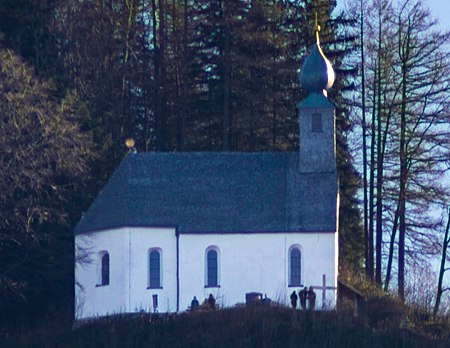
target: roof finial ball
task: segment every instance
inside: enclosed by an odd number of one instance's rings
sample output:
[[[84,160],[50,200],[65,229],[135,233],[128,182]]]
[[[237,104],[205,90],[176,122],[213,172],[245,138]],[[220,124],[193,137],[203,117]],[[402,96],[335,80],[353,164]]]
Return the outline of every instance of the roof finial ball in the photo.
[[[125,146],[127,147],[128,151],[132,153],[136,153],[137,152],[135,148],[135,142],[133,138],[127,138],[125,141]]]
[[[306,89],[310,93],[323,93],[326,97],[327,91],[334,84],[335,75],[330,61],[326,58],[321,49],[319,37],[320,26],[317,22],[317,12],[316,14],[315,28],[316,34],[316,43],[310,49],[310,53],[299,72],[299,80],[302,87]]]

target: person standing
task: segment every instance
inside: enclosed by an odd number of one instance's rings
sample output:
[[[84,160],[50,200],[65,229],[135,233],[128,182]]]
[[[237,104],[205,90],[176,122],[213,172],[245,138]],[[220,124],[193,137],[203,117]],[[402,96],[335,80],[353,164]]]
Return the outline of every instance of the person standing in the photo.
[[[194,296],[192,301],[191,302],[191,310],[194,311],[198,309],[199,307],[199,302],[196,297],[197,296]]]
[[[302,310],[306,310],[306,303],[308,292],[307,288],[306,286],[303,290],[299,291],[299,293],[300,305]]]
[[[310,286],[307,297],[308,297],[309,307],[310,310],[314,310],[315,309],[316,295],[314,291],[312,286]]]
[[[298,297],[295,291],[293,291],[290,297],[292,308],[295,310],[297,306],[297,301]]]
[[[212,293],[209,296],[207,301],[210,308],[214,310],[215,308],[216,310],[216,302],[214,297]]]

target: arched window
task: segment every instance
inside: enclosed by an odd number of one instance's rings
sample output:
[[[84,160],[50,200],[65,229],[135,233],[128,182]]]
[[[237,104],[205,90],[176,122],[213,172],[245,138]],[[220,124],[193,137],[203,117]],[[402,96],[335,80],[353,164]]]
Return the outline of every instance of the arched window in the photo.
[[[149,288],[160,288],[162,287],[161,276],[161,254],[160,250],[156,249],[151,249],[149,252]]]
[[[206,287],[217,287],[219,286],[218,277],[218,251],[215,249],[207,249],[206,254]]]
[[[98,285],[102,286],[109,285],[110,281],[110,259],[108,251],[104,251],[99,253],[100,268],[99,281]]]
[[[301,253],[299,248],[298,247],[294,247],[290,249],[289,256],[289,268],[290,272],[289,277],[289,286],[300,286],[301,284]]]

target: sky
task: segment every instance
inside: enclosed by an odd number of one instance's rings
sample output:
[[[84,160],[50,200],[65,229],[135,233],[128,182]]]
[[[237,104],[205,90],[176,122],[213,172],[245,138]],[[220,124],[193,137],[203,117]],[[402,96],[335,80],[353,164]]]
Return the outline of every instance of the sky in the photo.
[[[450,0],[423,0],[423,2],[431,11],[432,16],[438,18],[440,26],[443,30],[450,30]]]
[[[422,0],[424,5],[429,8],[433,17],[438,19],[441,30],[450,30],[450,0]],[[352,0],[338,0],[337,5],[338,9],[346,3],[352,2]]]

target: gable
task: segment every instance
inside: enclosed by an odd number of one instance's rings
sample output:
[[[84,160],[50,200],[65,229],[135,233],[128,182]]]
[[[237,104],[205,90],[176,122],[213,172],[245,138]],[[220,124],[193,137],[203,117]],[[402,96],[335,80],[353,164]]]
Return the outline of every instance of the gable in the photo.
[[[75,233],[84,233],[89,231],[129,226],[176,227],[180,233],[277,232],[320,231],[335,231],[336,227],[337,181],[335,172],[300,174],[298,168],[298,153],[240,153],[207,152],[203,153],[147,153],[131,154],[126,157],[92,205],[76,226]]]

